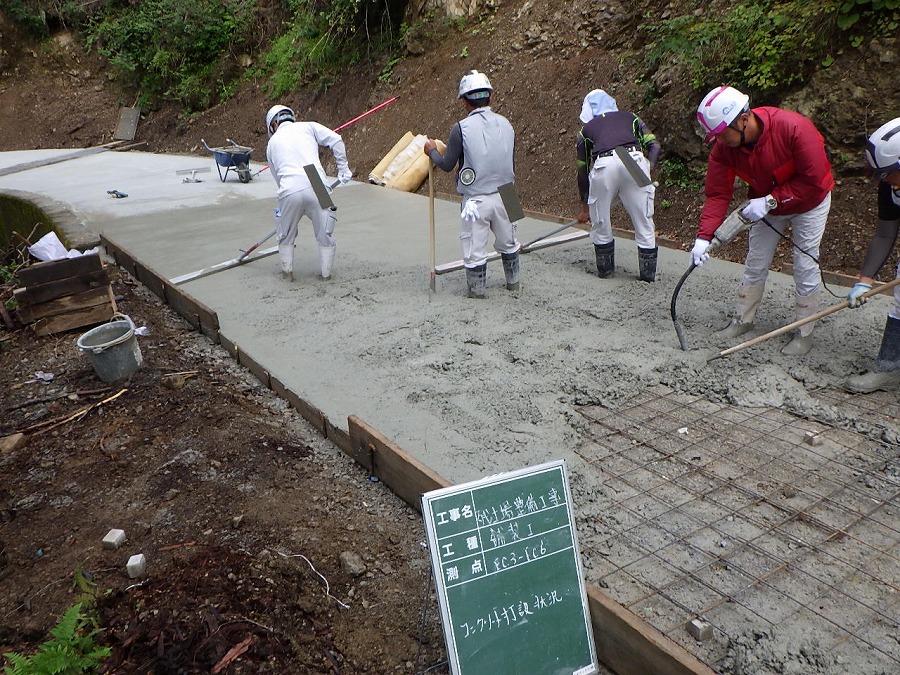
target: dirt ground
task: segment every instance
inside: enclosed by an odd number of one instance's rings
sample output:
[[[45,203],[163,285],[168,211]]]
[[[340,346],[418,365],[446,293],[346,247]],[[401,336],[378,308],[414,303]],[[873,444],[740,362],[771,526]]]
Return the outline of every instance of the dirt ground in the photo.
[[[0,652],[29,652],[42,642],[62,611],[80,598],[74,582],[78,569],[95,582],[105,642],[114,649],[106,673],[270,672],[287,673],[419,673],[442,661],[444,651],[419,515],[323,439],[306,422],[134,281],[117,276],[114,286],[119,305],[151,330],[140,342],[145,365],[122,386],[104,386],[74,342],[79,332],[37,339],[26,329],[5,333],[0,351],[2,436],[21,430],[27,437],[24,447],[0,453]],[[147,575],[133,580],[126,576],[126,560],[140,552],[147,558]],[[118,550],[104,550],[100,542],[113,527],[124,530],[128,541]],[[239,644],[246,650],[228,666],[213,670]]]
[[[76,601],[75,570],[84,569],[104,593],[97,601],[114,655],[105,673],[136,673],[228,672],[317,673],[443,673],[444,649],[418,514],[345,458],[280,401],[127,277],[117,277],[113,287],[122,307],[152,331],[141,343],[146,363],[125,387],[102,387],[86,358],[73,347],[77,332],[38,340],[27,330],[7,331],[0,338],[0,436],[26,429],[26,446],[0,454],[0,652],[34,650],[64,609]],[[492,29],[466,38],[466,58],[458,36],[397,64],[385,82],[376,78],[384,63],[349,73],[325,93],[302,90],[283,100],[302,116],[335,127],[396,94],[400,100],[342,131],[356,177],[361,180],[406,130],[442,138],[463,112],[453,96],[460,74],[473,66],[489,72],[497,92],[497,110],[511,118],[518,135],[517,174],[524,207],[566,218],[577,212],[572,151],[581,96],[593,87],[613,84],[621,105],[639,111],[637,86],[615,58],[597,59],[595,51],[577,49],[579,37],[543,38],[533,4],[500,9]],[[100,59],[84,54],[68,33],[60,33],[48,44],[22,50],[0,76],[0,150],[94,146],[111,141],[120,106],[133,104],[135,95],[121,89]],[[228,137],[254,148],[253,160],[264,158],[263,116],[273,102],[258,82],[248,82],[228,101],[199,115],[184,116],[168,106],[143,113],[135,140],[140,151],[190,153],[211,161],[200,140],[219,146]],[[874,223],[873,186],[855,171],[841,172],[822,249],[823,268],[849,274],[856,272]],[[672,177],[660,176],[656,222],[659,235],[690,248],[703,195],[697,185],[678,187]],[[130,581],[123,572],[128,555],[147,555],[148,577]],[[111,527],[125,529],[129,541],[118,551],[104,551],[99,542]],[[741,243],[718,254],[736,261],[744,256]],[[440,175],[437,189],[452,193],[451,177]],[[774,268],[791,258],[787,246],[781,247]],[[522,58],[530,61],[527,83],[521,81]],[[229,649],[247,649],[230,662]],[[622,212],[618,227],[629,227]],[[47,383],[36,372],[54,376]]]

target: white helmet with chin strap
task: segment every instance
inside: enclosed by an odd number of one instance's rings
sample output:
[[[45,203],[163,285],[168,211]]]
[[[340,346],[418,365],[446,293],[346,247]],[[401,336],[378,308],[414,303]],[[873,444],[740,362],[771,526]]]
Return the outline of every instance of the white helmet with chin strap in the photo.
[[[475,99],[488,98],[493,90],[490,81],[486,75],[476,70],[470,70],[462,78],[459,84],[459,98]]]
[[[873,170],[873,177],[880,180],[892,173],[900,170],[900,116],[886,123],[877,129],[868,139],[865,154],[868,163]]]
[[[736,89],[729,86],[721,86],[712,90],[705,96],[697,110],[697,119],[709,138],[718,135],[742,113],[749,110],[749,97]]]
[[[266,126],[269,137],[275,132],[272,128],[273,123],[280,123],[284,121],[295,122],[295,116],[293,110],[286,106],[282,105],[274,105],[269,110],[266,116]]]

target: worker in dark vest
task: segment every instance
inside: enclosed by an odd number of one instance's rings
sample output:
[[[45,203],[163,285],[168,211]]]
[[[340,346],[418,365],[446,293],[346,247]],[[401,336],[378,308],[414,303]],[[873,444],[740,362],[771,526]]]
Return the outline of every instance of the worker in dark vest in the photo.
[[[484,298],[486,294],[487,248],[489,233],[494,232],[494,249],[501,254],[507,289],[519,291],[519,245],[515,224],[511,222],[497,188],[514,182],[514,154],[515,136],[512,126],[506,118],[492,111],[490,106],[493,89],[487,75],[472,69],[460,81],[458,95],[467,112],[467,117],[452,126],[444,153],[437,149],[436,141],[428,138],[423,150],[436,165],[445,171],[457,170],[457,191],[461,196],[461,241],[469,298]]]
[[[859,307],[866,300],[860,296],[873,287],[874,279],[891,254],[900,233],[900,116],[883,125],[872,134],[867,143],[866,156],[868,163],[873,170],[873,177],[879,180],[878,201],[878,226],[870,243],[859,277],[859,281],[848,294],[849,307]],[[845,387],[853,392],[868,393],[878,390],[893,390],[900,386],[900,285],[894,287],[894,302],[888,313],[880,349],[871,371],[848,378]],[[900,263],[896,275],[900,279]]]
[[[615,263],[615,245],[610,217],[611,206],[618,197],[631,218],[638,248],[639,280],[655,282],[658,252],[655,239],[654,209],[655,187],[649,180],[650,171],[655,168],[660,152],[660,146],[646,125],[633,113],[618,110],[616,101],[603,90],[595,89],[585,96],[579,120],[584,124],[577,137],[577,180],[582,206],[577,219],[579,223],[591,222],[591,239],[594,246],[598,274],[602,279],[613,275]],[[647,185],[639,185],[616,152],[619,147],[628,154],[647,177]]]

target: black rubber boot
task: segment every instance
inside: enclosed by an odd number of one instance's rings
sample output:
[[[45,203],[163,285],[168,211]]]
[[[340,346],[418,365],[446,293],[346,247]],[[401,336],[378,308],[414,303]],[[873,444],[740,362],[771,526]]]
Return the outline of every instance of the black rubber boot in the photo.
[[[615,241],[606,244],[594,245],[598,275],[600,278],[607,278],[613,275],[615,260]]]
[[[644,248],[638,247],[639,269],[639,280],[647,282],[654,282],[656,278],[657,263],[658,257],[658,247],[650,248]]]
[[[487,263],[474,268],[466,268],[466,276],[468,288],[467,297],[471,298],[482,299],[486,297],[485,293],[486,283]]]
[[[885,390],[890,391],[900,386],[900,320],[889,316],[885,326],[881,346],[872,371],[848,378],[845,385],[847,389],[860,393],[869,393],[879,390]]]
[[[511,291],[518,291],[520,287],[519,276],[519,252],[508,254],[502,253],[501,255],[506,281],[506,288]]]

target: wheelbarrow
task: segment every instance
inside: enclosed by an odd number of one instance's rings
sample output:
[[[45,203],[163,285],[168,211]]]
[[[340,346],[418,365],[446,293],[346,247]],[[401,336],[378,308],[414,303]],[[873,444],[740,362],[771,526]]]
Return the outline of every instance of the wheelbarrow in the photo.
[[[229,172],[235,171],[241,183],[249,183],[252,177],[249,165],[252,148],[240,145],[230,139],[225,139],[230,145],[216,148],[210,147],[202,138],[201,141],[206,149],[214,154],[218,173],[221,181],[225,181]],[[223,174],[222,168],[226,169]]]

